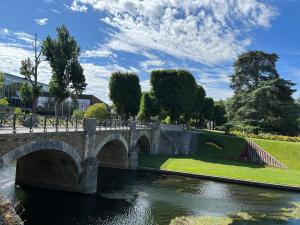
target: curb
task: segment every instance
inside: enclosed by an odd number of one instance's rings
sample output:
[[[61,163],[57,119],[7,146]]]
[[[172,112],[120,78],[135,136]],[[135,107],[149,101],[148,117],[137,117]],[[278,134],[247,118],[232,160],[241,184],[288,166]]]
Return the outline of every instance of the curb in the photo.
[[[287,191],[300,192],[300,187],[298,186],[291,186],[287,185],[275,184],[265,183],[252,181],[242,180],[224,177],[205,175],[190,173],[173,171],[157,169],[145,167],[138,167],[137,170],[140,171],[155,173],[160,174],[173,175],[182,176],[200,179],[204,179],[226,183],[231,183],[243,185],[259,187],[273,189]]]

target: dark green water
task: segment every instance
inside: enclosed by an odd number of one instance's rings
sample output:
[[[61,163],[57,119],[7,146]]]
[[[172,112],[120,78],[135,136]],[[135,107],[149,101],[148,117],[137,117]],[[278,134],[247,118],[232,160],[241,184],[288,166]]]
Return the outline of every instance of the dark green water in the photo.
[[[156,175],[145,173],[139,173],[132,171],[104,170],[98,171],[102,175],[99,179],[99,189],[97,195],[88,196],[34,188],[28,188],[14,187],[14,177],[15,167],[11,167],[0,169],[0,191],[4,192],[11,199],[19,200],[26,210],[22,215],[26,225],[98,225],[102,224],[117,225],[145,225],[156,224],[160,225],[169,224],[172,219],[183,216],[197,217],[201,216],[228,217],[233,219],[233,225],[300,225],[300,220],[295,219],[299,209],[295,208],[294,203],[300,203],[300,193],[286,192],[237,185],[173,176]],[[287,211],[293,212],[293,216],[283,214]],[[246,218],[237,215],[243,215],[247,215]]]

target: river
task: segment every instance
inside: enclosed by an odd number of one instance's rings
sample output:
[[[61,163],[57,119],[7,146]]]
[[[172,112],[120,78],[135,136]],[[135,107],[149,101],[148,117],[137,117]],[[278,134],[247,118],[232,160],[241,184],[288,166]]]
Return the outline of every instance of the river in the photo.
[[[97,195],[84,195],[27,187],[14,187],[15,166],[13,164],[0,170],[0,191],[13,201],[19,201],[25,210],[21,216],[26,225],[98,225],[102,224],[109,225],[163,225],[168,224],[173,220],[173,224],[185,224],[189,221],[203,221],[198,224],[213,224],[208,221],[220,221],[215,224],[252,225],[300,225],[300,193],[278,191],[267,189],[250,187],[175,176],[157,175],[141,172],[100,169],[99,185]],[[185,217],[175,220],[176,217]]]

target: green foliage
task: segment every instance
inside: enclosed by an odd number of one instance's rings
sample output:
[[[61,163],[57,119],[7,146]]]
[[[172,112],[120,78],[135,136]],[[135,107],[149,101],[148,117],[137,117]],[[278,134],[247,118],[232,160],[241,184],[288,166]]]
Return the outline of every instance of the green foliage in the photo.
[[[101,120],[107,118],[107,109],[105,104],[103,103],[96,103],[96,104],[89,106],[89,107],[85,113],[84,112],[84,117],[87,118],[93,118]]]
[[[230,134],[236,135],[241,137],[254,138],[260,139],[273,140],[279,141],[296,142],[300,142],[300,136],[290,136],[276,135],[268,133],[261,133],[257,135],[256,135],[252,133],[243,132],[235,130],[230,132],[232,133]]]
[[[156,116],[157,112],[156,100],[155,99],[149,92],[144,92],[141,99],[140,108],[138,115],[138,118],[143,120],[150,121],[151,116]]]
[[[17,107],[14,109],[14,114],[22,114],[22,112],[21,108]]]
[[[204,119],[211,120],[215,119],[214,118],[214,111],[215,107],[214,105],[214,101],[213,99],[209,97],[205,97],[202,112]]]
[[[54,39],[49,36],[43,41],[42,52],[48,62],[49,62],[52,69],[52,75],[50,83],[49,82],[50,87],[49,89],[52,95],[56,98],[57,102],[56,107],[56,114],[58,114],[60,110],[59,109],[60,103],[67,98],[74,94],[78,95],[82,93],[85,89],[87,85],[85,81],[85,77],[83,73],[83,69],[79,62],[80,48],[75,40],[73,36],[71,36],[68,30],[65,26],[61,26],[57,28],[57,37],[58,38]]]
[[[244,130],[258,134],[258,132],[270,132],[287,135],[297,135],[299,132],[299,128],[297,125],[297,119],[299,116],[299,111],[292,96],[295,91],[292,88],[295,84],[289,81],[280,78],[276,70],[276,62],[279,57],[275,54],[269,54],[257,51],[255,52],[249,52],[240,56],[235,63],[235,73],[231,78],[231,86],[234,90],[234,96],[228,100],[226,108],[228,118],[234,122],[236,128],[240,127]]]
[[[0,97],[3,97],[3,87],[4,89],[5,78],[4,74],[0,71]]]
[[[250,91],[254,90],[258,86],[261,81],[266,81],[270,79],[278,78],[279,75],[276,69],[276,63],[279,57],[275,54],[268,54],[261,51],[250,51],[239,56],[237,60],[235,61],[234,66],[235,70],[233,75],[231,75],[231,84],[230,86],[234,89],[235,93],[240,92],[246,91]]]
[[[20,97],[23,102],[31,102],[33,98],[33,92],[32,88],[29,84],[25,82],[21,87],[20,93]]]
[[[227,122],[226,113],[225,103],[221,100],[216,102],[215,101],[214,114],[214,119],[216,126],[221,126],[225,124]]]
[[[0,107],[7,107],[9,103],[8,102],[6,98],[0,98]]]
[[[23,91],[23,95],[21,97],[22,101],[28,102],[32,102],[32,113],[35,114],[37,110],[37,102],[38,98],[42,93],[42,87],[38,82],[38,70],[39,64],[42,62],[41,57],[41,53],[43,52],[37,50],[38,46],[37,34],[36,36],[35,34],[35,40],[33,43],[34,57],[34,61],[29,58],[25,59],[21,61],[20,72],[25,78],[25,79],[29,81],[31,85],[31,91],[27,85]]]
[[[184,115],[185,119],[187,120],[191,117],[193,110],[195,94],[196,94],[196,83],[195,79],[191,73],[187,71],[183,70],[156,70],[151,72],[151,82],[152,90],[157,101],[160,111],[165,111],[169,115],[172,122],[179,120],[180,115]]]
[[[136,116],[139,111],[140,104],[141,98],[141,89],[138,76],[134,73],[124,72],[116,72],[111,75],[109,83],[110,97],[118,114],[127,118],[130,116]]]
[[[203,119],[203,110],[205,99],[206,93],[203,87],[199,85],[197,85],[195,93],[195,95],[193,107],[193,119],[199,120],[198,121]]]
[[[85,112],[82,110],[74,110],[72,115],[73,117],[77,117],[81,118],[84,117]]]

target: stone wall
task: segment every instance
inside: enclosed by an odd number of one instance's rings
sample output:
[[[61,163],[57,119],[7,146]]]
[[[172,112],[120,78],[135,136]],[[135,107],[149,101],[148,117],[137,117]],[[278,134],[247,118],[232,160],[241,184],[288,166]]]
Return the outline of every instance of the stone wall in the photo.
[[[198,151],[198,141],[199,133],[195,132],[187,131],[165,131],[161,130],[159,142],[159,154],[174,155],[196,155]]]

